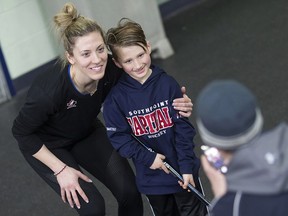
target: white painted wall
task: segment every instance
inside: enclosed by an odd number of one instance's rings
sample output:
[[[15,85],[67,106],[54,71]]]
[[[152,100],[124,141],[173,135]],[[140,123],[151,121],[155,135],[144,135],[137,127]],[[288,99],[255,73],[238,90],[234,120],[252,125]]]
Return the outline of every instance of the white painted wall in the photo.
[[[60,52],[59,45],[55,38],[51,29],[53,15],[58,12],[67,1],[63,0],[0,0],[0,42],[12,80],[56,58]],[[173,54],[173,50],[165,34],[161,18],[156,0],[71,0],[76,6],[79,12],[83,15],[94,19],[102,26],[105,31],[109,28],[116,25],[119,19],[123,17],[128,17],[140,23],[145,31],[148,39],[156,51],[156,57],[166,58]]]
[[[0,0],[0,40],[2,49],[11,78],[13,79],[54,58],[57,54],[53,48],[52,42],[47,25],[46,26],[37,0]]]

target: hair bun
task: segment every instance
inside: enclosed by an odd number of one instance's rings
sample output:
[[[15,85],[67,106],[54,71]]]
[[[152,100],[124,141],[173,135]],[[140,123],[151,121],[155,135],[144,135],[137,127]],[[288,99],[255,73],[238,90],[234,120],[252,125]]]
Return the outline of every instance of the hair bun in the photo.
[[[70,16],[71,20],[71,21],[75,21],[79,16],[76,8],[72,3],[66,3],[64,6],[63,11],[66,15],[67,13],[67,16]]]

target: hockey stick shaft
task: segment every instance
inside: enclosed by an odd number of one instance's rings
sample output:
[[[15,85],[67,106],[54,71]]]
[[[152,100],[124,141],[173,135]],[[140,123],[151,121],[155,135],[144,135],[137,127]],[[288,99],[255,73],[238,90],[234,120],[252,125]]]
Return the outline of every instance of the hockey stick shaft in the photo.
[[[188,186],[189,189],[196,195],[199,200],[205,204],[205,205],[210,206],[210,204],[200,192],[194,187],[189,183]],[[164,164],[171,173],[179,180],[183,182],[184,182],[183,178],[169,163],[165,162],[164,163]],[[148,147],[142,142],[133,134],[131,134],[134,139],[144,147],[148,150],[154,152],[151,148]]]
[[[198,198],[198,199],[204,203],[204,204],[209,206],[210,204],[205,198],[198,190],[189,183],[188,186],[189,190],[195,193],[195,194]],[[164,163],[164,164],[171,173],[177,178],[181,181],[184,182],[183,178],[169,163],[165,162]]]

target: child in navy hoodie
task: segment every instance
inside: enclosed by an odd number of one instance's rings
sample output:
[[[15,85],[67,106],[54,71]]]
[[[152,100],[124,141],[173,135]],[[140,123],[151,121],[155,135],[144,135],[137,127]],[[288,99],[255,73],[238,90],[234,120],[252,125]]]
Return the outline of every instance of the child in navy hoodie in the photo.
[[[106,124],[108,136],[113,146],[123,157],[132,159],[136,169],[136,180],[139,191],[147,196],[155,215],[159,216],[196,215],[206,215],[206,207],[197,198],[194,194],[185,190],[189,182],[199,190],[201,190],[198,174],[200,163],[193,150],[194,146],[193,139],[195,135],[195,129],[188,119],[179,115],[177,111],[173,109],[172,104],[173,99],[183,96],[179,85],[174,78],[168,75],[160,68],[151,64],[151,48],[140,25],[128,19],[121,19],[117,27],[110,29],[107,33],[107,43],[112,53],[115,64],[125,71],[115,87],[111,91],[106,100],[103,107],[103,113]],[[180,172],[183,177],[184,183],[183,188],[179,185],[177,180],[167,169],[164,164],[164,160]],[[133,136],[137,137],[145,146],[141,145]]]

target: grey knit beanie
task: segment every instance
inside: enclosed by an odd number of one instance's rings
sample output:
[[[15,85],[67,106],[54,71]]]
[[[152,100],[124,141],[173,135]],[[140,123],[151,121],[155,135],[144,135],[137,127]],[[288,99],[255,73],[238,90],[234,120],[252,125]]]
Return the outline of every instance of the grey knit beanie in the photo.
[[[248,142],[256,136],[262,130],[263,122],[262,114],[257,104],[257,100],[250,90],[238,82],[233,80],[216,80],[207,85],[200,93],[196,101],[196,120],[199,133],[203,142],[207,145],[219,148],[225,150],[232,150]]]

